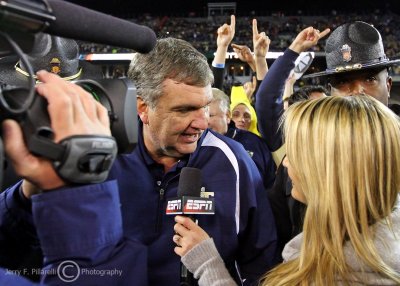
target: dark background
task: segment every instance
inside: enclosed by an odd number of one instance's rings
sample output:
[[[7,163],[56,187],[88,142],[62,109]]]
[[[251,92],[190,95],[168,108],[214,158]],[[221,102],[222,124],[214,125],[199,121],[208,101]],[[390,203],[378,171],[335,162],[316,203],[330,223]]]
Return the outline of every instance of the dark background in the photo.
[[[388,55],[391,59],[400,58],[399,47],[399,31],[400,0],[314,0],[310,1],[300,0],[239,0],[235,1],[195,0],[170,0],[158,1],[144,0],[140,1],[118,0],[65,0],[85,7],[122,18],[126,18],[140,24],[151,26],[152,21],[159,18],[165,19],[158,16],[170,16],[169,26],[169,36],[182,36],[181,33],[187,36],[192,34],[181,32],[197,30],[180,24],[185,20],[175,20],[179,18],[208,17],[208,3],[236,2],[236,17],[248,18],[260,16],[277,16],[273,19],[292,19],[279,16],[327,16],[326,20],[333,19],[332,28],[337,24],[341,24],[349,19],[355,18],[374,23],[383,34],[384,38],[391,36],[393,38],[389,42],[394,45],[385,47],[387,53],[391,51]],[[240,80],[250,78],[250,72],[247,66],[242,70],[243,63],[234,59],[228,61],[227,73]],[[400,103],[400,68],[394,71],[393,78],[394,82],[391,101]],[[327,69],[322,49],[315,58],[312,65],[307,72],[315,72]],[[115,74],[126,73],[127,63],[106,67],[112,78]],[[215,37],[210,43],[208,52],[196,47],[208,57],[211,63],[215,46]],[[205,36],[201,33],[209,33],[210,27],[205,28],[197,27],[199,31],[198,35]],[[95,53],[110,52],[110,50],[104,51],[99,48],[94,51],[86,51],[82,53]],[[243,27],[239,28],[237,23],[237,32],[234,37],[238,40],[240,30],[246,31]],[[250,36],[243,35],[242,39],[250,39],[250,43],[240,42],[242,44],[252,45]],[[272,45],[269,51],[283,51],[284,47],[276,49]],[[283,29],[281,34],[285,35],[285,28],[290,22],[281,25]],[[290,36],[294,37],[296,34],[292,28]],[[225,11],[227,22],[230,13]],[[218,24],[212,29],[212,33],[217,30]],[[158,36],[163,36],[162,31],[158,31]],[[272,64],[274,59],[269,59],[268,64]],[[293,17],[301,22],[300,17]],[[297,26],[296,21],[290,26]],[[153,17],[143,17],[147,14]],[[190,42],[196,41],[184,38]],[[321,47],[325,45],[321,41]],[[117,49],[116,52],[124,52]]]
[[[352,12],[356,13],[360,11],[364,12],[373,11],[377,9],[384,10],[388,9],[398,13],[400,5],[400,0],[346,0],[348,1],[340,0],[329,1],[323,0],[316,1],[294,0],[257,0],[220,1],[190,0],[168,0],[154,1],[144,0],[140,1],[128,0],[67,0],[70,2],[109,14],[122,17],[127,17],[145,13],[149,13],[153,15],[178,15],[183,16],[187,15],[198,16],[207,16],[207,3],[222,2],[237,2],[237,11],[236,15],[241,16],[253,14],[254,15],[266,15],[278,12],[282,12],[287,15],[296,15],[300,9],[304,15],[319,15],[328,14],[335,10],[339,13],[342,12]]]

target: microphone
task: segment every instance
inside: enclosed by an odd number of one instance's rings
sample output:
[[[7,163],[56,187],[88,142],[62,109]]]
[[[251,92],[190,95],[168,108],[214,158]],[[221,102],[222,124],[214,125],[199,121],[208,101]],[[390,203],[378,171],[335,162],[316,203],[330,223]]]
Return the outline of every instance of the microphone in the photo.
[[[214,198],[201,198],[201,192],[202,178],[201,169],[189,167],[184,167],[181,171],[178,186],[178,190],[177,192],[178,198],[168,200],[166,214],[169,215],[184,214],[188,215],[192,220],[196,221],[192,215],[211,215],[215,213],[214,206]],[[185,266],[181,262],[180,281],[180,286],[188,286],[195,285],[193,274],[189,272]]]
[[[181,171],[178,185],[177,198],[171,199],[167,201],[167,205],[166,214],[169,215],[185,214],[192,218],[192,215],[212,215],[215,213],[214,198],[203,198],[201,195],[202,175],[200,169],[191,167],[184,167]]]
[[[112,45],[133,49],[138,52],[143,53],[150,52],[154,47],[156,43],[156,36],[153,30],[148,27],[140,25],[105,14],[61,0],[48,0],[53,13],[56,19],[45,31],[45,32],[59,36],[64,37]]]
[[[156,43],[156,36],[153,30],[146,26],[136,24],[132,22],[99,12],[68,2],[60,0],[39,0],[37,1],[11,0],[0,1],[0,21],[2,25],[0,30],[5,29],[11,30],[15,33],[22,32],[36,33],[41,31],[52,35],[80,40],[105,44],[132,49],[141,53],[148,53],[153,49]]]

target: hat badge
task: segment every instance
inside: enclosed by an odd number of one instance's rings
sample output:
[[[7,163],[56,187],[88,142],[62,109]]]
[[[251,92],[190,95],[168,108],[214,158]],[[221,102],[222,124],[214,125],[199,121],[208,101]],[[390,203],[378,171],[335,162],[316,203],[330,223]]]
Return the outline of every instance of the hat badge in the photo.
[[[351,48],[348,44],[344,44],[341,48],[340,50],[342,54],[343,61],[347,62],[351,61],[352,57],[351,52]]]
[[[55,74],[59,74],[61,71],[61,61],[57,58],[52,58],[50,62],[50,72]]]

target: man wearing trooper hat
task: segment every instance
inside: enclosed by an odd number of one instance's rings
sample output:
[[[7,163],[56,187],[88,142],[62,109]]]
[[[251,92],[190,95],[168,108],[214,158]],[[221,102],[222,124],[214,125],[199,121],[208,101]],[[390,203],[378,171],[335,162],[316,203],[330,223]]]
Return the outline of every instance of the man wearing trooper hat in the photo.
[[[332,95],[347,96],[353,94],[367,94],[375,98],[387,106],[393,79],[389,76],[388,69],[392,65],[400,63],[400,60],[390,60],[386,57],[381,36],[378,30],[371,25],[361,21],[355,21],[357,22],[347,23],[336,28],[327,39],[325,48],[327,69],[322,72],[306,75],[302,78],[311,78],[319,76],[327,76]]]

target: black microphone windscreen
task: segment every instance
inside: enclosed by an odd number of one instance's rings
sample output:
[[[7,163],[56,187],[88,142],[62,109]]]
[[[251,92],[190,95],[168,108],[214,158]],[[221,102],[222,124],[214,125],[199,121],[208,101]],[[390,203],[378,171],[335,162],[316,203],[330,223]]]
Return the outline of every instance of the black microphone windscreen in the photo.
[[[153,30],[146,26],[139,25],[129,21],[120,19],[115,17],[64,1],[60,0],[48,0],[53,14],[56,18],[44,32],[57,36],[92,42],[127,48],[129,48],[141,53],[146,53],[151,51],[154,47],[156,43],[156,36]]]
[[[187,196],[200,197],[201,188],[202,182],[202,174],[200,169],[191,167],[185,167],[181,170],[177,193],[178,197]]]

